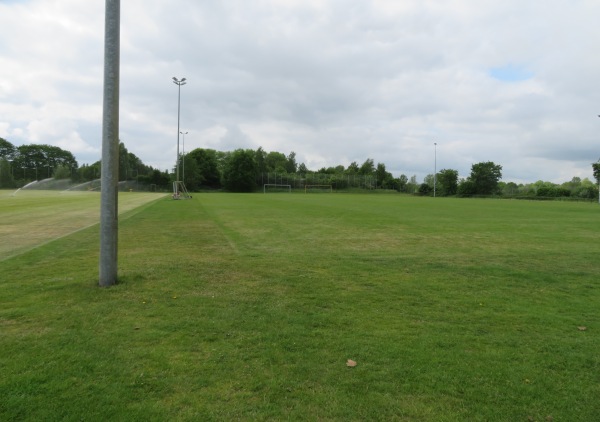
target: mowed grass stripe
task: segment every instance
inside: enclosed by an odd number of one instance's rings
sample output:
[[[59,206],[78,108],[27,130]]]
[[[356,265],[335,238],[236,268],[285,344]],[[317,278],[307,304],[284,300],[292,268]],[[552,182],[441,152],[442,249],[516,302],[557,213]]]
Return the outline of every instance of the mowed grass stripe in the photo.
[[[50,241],[98,223],[100,211],[100,195],[96,192],[66,192],[25,190],[13,195],[5,191],[0,191],[0,249],[0,260],[6,259]],[[164,194],[128,192],[119,194],[119,213],[123,214],[144,204],[165,196]]]
[[[416,198],[393,195],[262,195],[198,194],[190,201],[159,200],[120,224],[120,284],[110,289],[97,289],[97,230],[85,230],[0,263],[0,274],[12,274],[0,284],[2,343],[0,362],[2,366],[0,419],[225,420],[488,420],[593,420],[599,413],[599,368],[598,265],[598,209],[588,204],[542,203]],[[345,366],[349,357],[359,363],[354,369]]]

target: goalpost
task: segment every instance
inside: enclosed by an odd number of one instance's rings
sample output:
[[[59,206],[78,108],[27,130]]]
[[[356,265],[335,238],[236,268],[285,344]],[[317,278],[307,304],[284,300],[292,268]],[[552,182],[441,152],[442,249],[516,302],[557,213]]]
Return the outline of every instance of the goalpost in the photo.
[[[191,199],[192,197],[187,190],[184,183],[181,181],[176,181],[174,182],[173,183],[173,193],[172,197],[174,200],[187,199]]]
[[[305,193],[312,192],[327,192],[332,193],[333,191],[333,187],[330,183],[329,185],[305,185]]]
[[[263,193],[267,193],[267,189],[270,192],[286,192],[291,193],[291,185],[289,184],[270,184],[268,183],[263,185]]]

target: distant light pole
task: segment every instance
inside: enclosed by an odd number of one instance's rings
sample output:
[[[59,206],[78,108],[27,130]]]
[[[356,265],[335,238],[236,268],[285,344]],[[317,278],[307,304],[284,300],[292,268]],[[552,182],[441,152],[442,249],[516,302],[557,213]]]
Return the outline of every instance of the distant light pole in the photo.
[[[181,86],[186,84],[186,79],[185,77],[180,80],[179,81],[176,77],[172,77],[173,81],[178,87],[178,114],[177,137],[177,149],[176,172],[176,181],[174,187],[174,194],[177,199],[179,190],[179,158],[180,160],[179,151],[179,146],[180,124],[180,98]]]
[[[182,135],[182,180],[185,185],[185,135],[189,133],[187,131],[185,132],[180,132]]]
[[[437,143],[434,143],[434,198],[436,197],[436,193],[437,175]]]

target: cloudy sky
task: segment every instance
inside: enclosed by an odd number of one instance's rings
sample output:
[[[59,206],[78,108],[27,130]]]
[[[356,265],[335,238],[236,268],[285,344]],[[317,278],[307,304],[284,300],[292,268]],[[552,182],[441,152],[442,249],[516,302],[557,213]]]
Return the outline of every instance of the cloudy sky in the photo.
[[[391,174],[423,177],[437,169],[455,169],[465,178],[475,162],[492,161],[503,166],[503,180],[527,183],[543,180],[559,183],[578,177],[592,179],[591,163],[600,159],[600,1],[594,0],[129,0],[121,2],[120,139],[146,164],[164,170],[174,166],[177,144],[177,88],[171,77],[188,78],[181,90],[181,130],[186,132],[185,151],[200,147],[227,151],[247,147],[296,154],[298,163],[304,162],[309,169],[363,162],[368,158],[385,164]],[[96,162],[101,156],[101,144],[105,2],[100,0],[0,0],[0,136],[17,145],[36,143],[56,145],[73,153],[80,164]]]

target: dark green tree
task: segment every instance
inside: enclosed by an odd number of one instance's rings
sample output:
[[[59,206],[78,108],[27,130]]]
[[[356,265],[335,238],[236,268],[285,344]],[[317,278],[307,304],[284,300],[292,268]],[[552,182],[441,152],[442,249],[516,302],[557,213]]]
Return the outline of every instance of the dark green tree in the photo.
[[[191,159],[197,163],[197,173],[190,173],[190,176],[194,178],[194,182],[199,186],[205,186],[211,188],[219,188],[221,185],[221,176],[219,168],[219,161],[217,151],[212,149],[207,149],[197,148],[186,155]],[[187,167],[186,169],[186,175],[187,173]]]
[[[297,168],[298,166],[296,160],[296,153],[292,151],[287,157],[286,166],[286,172],[289,174],[293,174],[297,172]]]
[[[61,179],[67,179],[71,178],[71,169],[66,166],[62,165],[59,165],[55,170],[54,174],[54,178],[58,180]]]
[[[393,188],[393,177],[391,173],[387,172],[386,168],[384,163],[378,163],[375,172],[376,177],[378,186],[384,189],[389,189]]]
[[[400,192],[406,192],[406,187],[408,182],[408,178],[406,175],[402,174],[396,180],[396,189]]]
[[[5,157],[0,157],[0,188],[15,188],[15,183],[14,178],[12,174],[12,169],[9,161]]]
[[[458,185],[457,191],[457,195],[460,196],[472,196],[476,194],[476,186],[475,184],[472,180],[468,179],[464,179],[466,180],[461,180]]]
[[[490,161],[491,162],[483,162],[472,165],[471,173],[468,179],[474,184],[475,190],[475,194],[480,195],[490,195],[498,193],[498,184],[502,176],[502,166],[494,163]]]
[[[439,193],[440,196],[447,196],[456,195],[458,187],[458,171],[450,169],[444,169],[437,173],[437,178],[436,189]]]
[[[0,158],[4,158],[8,160],[12,160],[13,159],[16,152],[16,149],[13,144],[12,144],[6,140],[0,137]]]
[[[600,161],[596,163],[594,163],[592,164],[593,174],[596,181],[597,182],[595,183],[600,185]]]
[[[301,163],[298,167],[297,173],[303,176],[305,176],[309,171],[305,164],[303,163]]]
[[[419,187],[418,192],[422,195],[428,195],[432,194],[433,190],[433,188],[428,184],[430,183],[423,182]]]
[[[518,186],[516,183],[512,182],[507,182],[502,188],[503,195],[504,194],[510,196],[516,195],[518,192]],[[501,184],[500,182],[499,187]]]
[[[257,165],[254,158],[255,154],[253,150],[249,150],[237,149],[231,153],[225,164],[225,167],[223,175],[223,182],[226,189],[233,192],[253,192],[256,188]]]
[[[198,191],[201,186],[201,178],[199,174],[199,167],[197,163],[189,154],[184,154],[182,161],[181,178],[185,185],[188,191]]]
[[[283,153],[271,151],[266,156],[266,162],[267,172],[283,173],[287,173],[286,169],[288,160],[286,156]]]
[[[375,167],[373,159],[368,158],[360,167],[359,170],[359,174],[366,175],[373,175],[375,171]]]
[[[356,161],[353,161],[347,168],[345,171],[345,173],[352,175],[354,174],[358,174],[360,170],[360,168]]]
[[[257,166],[257,170],[259,174],[266,173],[268,172],[266,160],[267,153],[264,151],[262,147],[260,147],[256,150],[255,155],[255,159]]]
[[[55,168],[60,165],[72,168],[78,168],[77,162],[71,153],[55,146],[32,144],[17,146],[14,156],[13,166],[16,170],[18,168],[23,169],[23,175],[24,179],[39,179],[47,176],[51,176]]]
[[[90,181],[95,180],[100,178],[101,168],[101,163],[102,162],[98,161],[90,165],[85,164],[78,168],[76,172],[75,180],[82,182]]]
[[[337,173],[336,169],[337,168],[329,166],[331,167],[323,167],[318,170],[317,173],[322,174],[328,174],[333,175]]]
[[[119,162],[118,171],[119,181],[127,180],[129,176],[129,155],[128,151],[123,142],[119,142],[119,157],[118,155]]]

